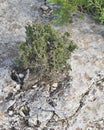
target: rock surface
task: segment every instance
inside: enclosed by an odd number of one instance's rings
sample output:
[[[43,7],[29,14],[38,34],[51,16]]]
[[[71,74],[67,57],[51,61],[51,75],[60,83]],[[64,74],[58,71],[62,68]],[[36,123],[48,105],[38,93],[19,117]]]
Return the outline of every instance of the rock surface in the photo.
[[[51,93],[49,93],[49,86],[41,85],[39,88],[39,85],[28,90],[24,91],[17,91],[15,87],[19,85],[11,79],[10,74],[10,66],[17,55],[17,47],[19,42],[25,41],[25,31],[24,27],[29,21],[29,23],[33,22],[38,19],[42,19],[39,13],[39,8],[43,5],[44,1],[40,0],[26,0],[22,1],[14,0],[1,0],[0,3],[0,65],[0,130],[6,129],[7,130],[15,129],[18,130],[52,130],[104,130],[104,25],[98,25],[86,15],[84,19],[78,19],[76,15],[73,18],[73,23],[59,28],[64,31],[68,31],[72,33],[72,38],[76,43],[78,47],[72,56],[71,60],[69,60],[72,70],[68,79],[63,82]]]

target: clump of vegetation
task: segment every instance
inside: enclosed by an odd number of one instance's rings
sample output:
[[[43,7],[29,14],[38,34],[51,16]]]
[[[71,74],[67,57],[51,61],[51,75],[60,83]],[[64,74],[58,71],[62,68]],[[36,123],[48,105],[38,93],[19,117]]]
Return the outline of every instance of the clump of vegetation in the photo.
[[[60,7],[54,10],[54,14],[58,15],[57,16],[57,18],[56,23],[61,24],[63,24],[68,23],[72,21],[71,13],[74,12],[78,11],[79,9],[82,12],[90,13],[94,18],[95,19],[101,23],[103,24],[104,22],[104,0],[47,0],[48,2],[52,2],[58,5]]]
[[[34,71],[38,76],[42,76],[46,75],[50,77],[54,75],[52,74],[59,73],[64,73],[64,69],[65,70],[69,67],[69,63],[68,65],[67,61],[70,57],[72,52],[73,52],[76,47],[76,46],[71,39],[70,41],[69,33],[67,32],[63,34],[62,34],[58,31],[57,31],[49,24],[47,24],[43,25],[39,22],[36,23],[31,25],[27,25],[26,28],[26,42],[20,44],[19,47],[19,59],[23,66],[23,67],[27,69],[28,68]]]
[[[101,23],[103,24],[104,22],[104,0],[84,0],[84,8],[86,12],[92,14],[92,15],[94,18],[95,19]]]
[[[46,1],[51,2],[56,4],[60,7],[55,9],[54,8],[54,13],[57,17],[57,21],[56,19],[54,20],[56,24],[60,25],[65,24],[71,22],[72,22],[71,13],[76,12],[78,8],[79,5],[80,7],[83,3],[83,0],[48,0]]]

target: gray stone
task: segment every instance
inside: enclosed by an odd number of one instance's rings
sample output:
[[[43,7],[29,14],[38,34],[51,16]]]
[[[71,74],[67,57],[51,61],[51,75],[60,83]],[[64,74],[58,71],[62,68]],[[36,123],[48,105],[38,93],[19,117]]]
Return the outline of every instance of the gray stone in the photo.
[[[41,8],[43,11],[46,11],[50,8],[48,6],[42,5]]]

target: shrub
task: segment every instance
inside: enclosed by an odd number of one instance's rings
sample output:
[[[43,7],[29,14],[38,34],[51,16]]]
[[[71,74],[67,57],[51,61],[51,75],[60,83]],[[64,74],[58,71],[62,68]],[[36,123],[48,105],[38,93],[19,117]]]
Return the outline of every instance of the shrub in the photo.
[[[19,45],[19,59],[21,63],[22,63],[24,68],[29,68],[31,69],[38,74],[43,75],[47,75],[49,76],[54,73],[60,73],[69,66],[67,63],[67,61],[70,57],[72,52],[73,52],[76,47],[76,46],[73,42],[69,37],[69,33],[65,32],[67,33],[62,34],[58,31],[57,31],[49,24],[42,25],[40,22],[35,23],[37,24],[27,25],[26,28],[26,42]]]
[[[78,7],[82,6],[83,2],[83,0],[46,0],[49,2],[57,4],[59,7],[59,8],[54,9],[54,16],[55,14],[57,19],[54,20],[56,24],[60,25],[72,22],[72,20],[71,13],[76,12],[78,9]]]
[[[92,14],[92,15],[94,18],[95,19],[101,23],[103,24],[104,22],[104,0],[86,0],[88,1],[84,0],[85,1],[84,4],[84,8],[86,12]]]
[[[58,8],[54,10],[54,14],[57,16],[56,23],[61,24],[70,23],[68,22],[72,21],[71,14],[73,12],[75,12],[79,10],[83,12],[90,13],[94,19],[95,19],[101,23],[104,23],[104,0],[48,0],[46,1],[52,2],[60,6],[58,7],[60,8]]]

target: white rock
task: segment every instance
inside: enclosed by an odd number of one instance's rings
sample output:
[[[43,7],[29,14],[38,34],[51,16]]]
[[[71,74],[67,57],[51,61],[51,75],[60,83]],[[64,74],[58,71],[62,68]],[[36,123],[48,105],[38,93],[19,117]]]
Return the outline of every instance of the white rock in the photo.
[[[19,77],[22,78],[24,77],[24,74],[20,73],[19,72]]]
[[[57,88],[58,84],[59,83],[54,83],[52,86],[56,88]]]
[[[32,88],[37,88],[37,84],[35,85],[33,85]]]
[[[20,90],[21,86],[22,85],[18,84],[16,86],[16,90]]]
[[[51,91],[57,90],[55,89],[58,87],[58,83],[54,83],[51,88]]]
[[[8,114],[11,116],[13,115],[13,111],[11,109]]]

